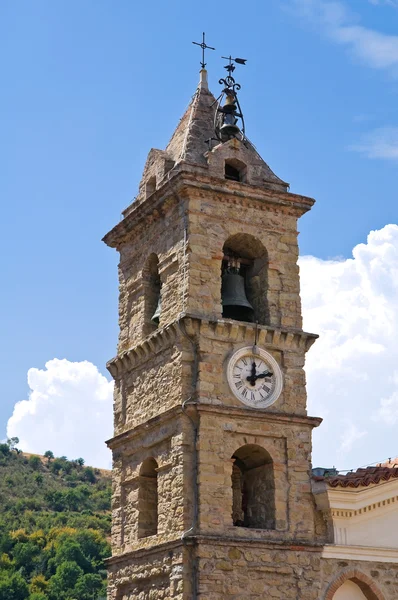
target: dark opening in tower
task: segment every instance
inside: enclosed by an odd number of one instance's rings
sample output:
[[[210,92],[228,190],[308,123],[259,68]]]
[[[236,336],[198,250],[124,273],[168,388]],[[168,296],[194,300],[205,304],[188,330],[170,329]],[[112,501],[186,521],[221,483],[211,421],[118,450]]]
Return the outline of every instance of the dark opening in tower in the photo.
[[[259,240],[250,234],[238,233],[228,238],[223,247],[223,258],[221,266],[221,283],[222,317],[231,319],[250,322],[256,321],[264,325],[269,323],[268,302],[267,294],[268,290],[268,256],[265,248]]]
[[[238,449],[232,457],[234,461],[232,473],[232,494],[233,498],[232,513],[233,525],[242,527],[266,529],[275,529],[275,488],[272,458],[266,450],[260,446],[253,444],[248,444]]]

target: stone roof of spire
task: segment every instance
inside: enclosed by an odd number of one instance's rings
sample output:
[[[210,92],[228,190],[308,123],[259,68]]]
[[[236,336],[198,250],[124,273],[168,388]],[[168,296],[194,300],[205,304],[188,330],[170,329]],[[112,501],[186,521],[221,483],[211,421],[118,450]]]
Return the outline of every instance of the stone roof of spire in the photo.
[[[151,149],[145,165],[136,201],[140,203],[162,185],[166,178],[170,178],[170,173],[189,165],[190,170],[196,166],[200,168],[203,174],[207,173],[211,176],[225,178],[224,168],[225,162],[232,159],[246,165],[248,174],[243,182],[281,191],[287,191],[288,184],[275,175],[247,138],[240,140],[234,138],[222,143],[215,140],[214,119],[217,108],[217,101],[208,89],[207,76],[207,71],[203,68],[200,72],[200,79],[198,87],[188,107],[176,128],[165,150]],[[212,144],[208,144],[208,140],[213,140]],[[125,212],[130,210],[129,206]]]
[[[216,100],[208,89],[207,78],[207,71],[203,69],[200,73],[200,80],[199,85],[189,105],[172,136],[172,137],[165,150],[168,155],[176,162],[183,160],[190,163],[206,165],[206,160],[204,156],[209,147],[207,141],[214,136],[214,117],[216,109]]]

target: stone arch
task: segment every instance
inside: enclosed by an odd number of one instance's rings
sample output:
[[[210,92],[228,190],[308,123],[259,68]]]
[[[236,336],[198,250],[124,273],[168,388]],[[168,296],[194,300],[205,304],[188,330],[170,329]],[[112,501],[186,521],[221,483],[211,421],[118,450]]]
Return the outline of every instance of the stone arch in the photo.
[[[155,458],[151,457],[144,460],[139,471],[138,509],[138,538],[142,538],[157,534],[158,526],[158,483],[157,479],[158,471],[158,465]]]
[[[275,529],[275,487],[273,463],[272,457],[266,449],[256,444],[246,444],[235,451],[232,457],[233,463],[231,481],[232,479],[232,521],[235,526],[263,529]]]
[[[159,263],[158,256],[153,252],[146,260],[142,273],[144,300],[144,335],[148,335],[158,327],[159,320],[153,320],[153,317],[158,306],[161,300],[161,281],[159,273]]]
[[[257,321],[261,325],[269,325],[269,311],[267,294],[268,290],[268,254],[266,248],[259,239],[252,235],[245,233],[238,233],[228,237],[223,246],[222,274],[222,283],[221,298],[225,293],[226,272],[230,271],[243,277],[246,297],[253,309],[231,310],[223,306],[223,317],[228,318],[244,321]]]
[[[384,594],[379,589],[371,577],[356,569],[343,571],[336,579],[334,579],[328,587],[323,600],[333,600],[335,594],[342,585],[346,582],[351,581],[357,585],[367,600],[386,600]]]

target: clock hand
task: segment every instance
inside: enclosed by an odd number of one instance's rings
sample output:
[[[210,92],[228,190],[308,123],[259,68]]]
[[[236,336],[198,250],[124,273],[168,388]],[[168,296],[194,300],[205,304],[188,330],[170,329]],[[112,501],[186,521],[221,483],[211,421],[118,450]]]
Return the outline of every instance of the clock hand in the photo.
[[[255,376],[255,378],[256,380],[262,378],[268,377],[272,377],[273,375],[273,373],[269,371],[264,371],[264,372]]]
[[[257,380],[256,369],[256,364],[254,360],[252,363],[251,372],[250,376],[248,376],[247,375],[246,380],[249,381],[252,386],[255,386],[256,378]]]

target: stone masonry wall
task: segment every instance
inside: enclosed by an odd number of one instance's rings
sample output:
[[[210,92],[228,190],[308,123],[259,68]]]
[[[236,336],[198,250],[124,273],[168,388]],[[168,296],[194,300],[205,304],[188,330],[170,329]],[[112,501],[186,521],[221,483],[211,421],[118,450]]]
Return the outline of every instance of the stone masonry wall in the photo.
[[[321,548],[292,547],[278,548],[260,542],[246,541],[218,540],[212,543],[203,539],[198,552],[199,589],[198,600],[262,600],[266,598],[282,600],[321,600],[320,562]]]
[[[351,580],[357,583],[362,589],[367,600],[396,600],[398,597],[398,565],[394,563],[331,559],[322,558],[321,565],[320,578],[322,582],[322,594],[319,600],[332,600],[335,592],[346,580]]]
[[[138,222],[130,236],[120,244],[119,283],[119,321],[120,329],[118,350],[121,352],[135,345],[147,336],[150,323],[150,317],[147,313],[145,305],[145,294],[146,290],[145,273],[148,260],[151,255],[155,254],[159,261],[159,273],[161,285],[162,313],[161,311],[159,328],[173,321],[182,310],[183,305],[185,273],[184,254],[185,249],[184,236],[184,204],[172,199],[160,210]]]
[[[214,542],[203,540],[199,547],[199,600],[225,600],[238,600],[270,598],[284,600],[332,600],[335,592],[348,578],[359,584],[368,600],[396,600],[398,596],[398,568],[396,564],[359,561],[346,561],[326,559],[321,558],[322,547],[296,546],[277,547],[258,542],[248,541],[236,542],[218,539]]]
[[[191,527],[193,519],[193,492],[194,486],[193,475],[194,471],[192,450],[193,440],[193,430],[191,420],[179,410],[171,412],[161,420],[155,419],[146,426],[138,428],[113,444],[113,458],[112,523],[112,546],[114,555],[145,548],[179,539],[184,531]],[[146,537],[140,537],[139,532],[140,491],[142,487],[141,476],[141,467],[148,458],[154,459],[158,465],[157,470],[158,517],[157,534]]]
[[[159,550],[146,553],[139,552],[133,553],[116,561],[112,561],[108,567],[108,600],[187,600],[192,597],[192,592],[190,574],[191,569],[189,552],[183,548],[181,542]]]
[[[232,236],[243,233],[261,242],[268,255],[268,279],[266,289],[263,290],[264,300],[268,306],[269,324],[282,327],[301,328],[302,323],[299,290],[299,281],[297,233],[297,219],[299,215],[286,207],[277,207],[251,198],[249,189],[247,198],[236,197],[234,188],[242,190],[242,183],[228,182],[229,193],[222,194],[216,190],[187,189],[186,193],[189,200],[189,287],[187,312],[221,318],[221,265],[224,243]]]
[[[245,539],[249,535],[254,540],[303,541],[313,543],[315,539],[314,502],[310,487],[311,451],[311,431],[313,424],[297,421],[293,419],[283,422],[277,418],[268,418],[261,410],[261,416],[255,414],[247,415],[245,409],[234,411],[204,406],[199,408],[200,419],[199,438],[199,474],[198,478],[200,494],[199,507],[199,531]],[[275,488],[275,530],[254,529],[234,526],[232,519],[233,500],[232,495],[232,474],[233,462],[232,457],[239,448],[248,444],[254,444],[263,448],[269,453],[273,461]]]
[[[242,407],[241,403],[232,393],[227,382],[226,371],[229,358],[241,347],[253,345],[255,337],[255,326],[251,324],[241,324],[235,321],[221,320],[217,322],[211,322],[207,320],[185,320],[187,332],[198,341],[199,362],[198,397],[202,403]],[[277,361],[283,373],[284,381],[282,393],[276,403],[268,408],[266,412],[278,412],[290,414],[306,415],[306,394],[304,365],[306,352],[317,337],[287,330],[283,332],[261,326],[257,332],[259,346],[270,352]]]

